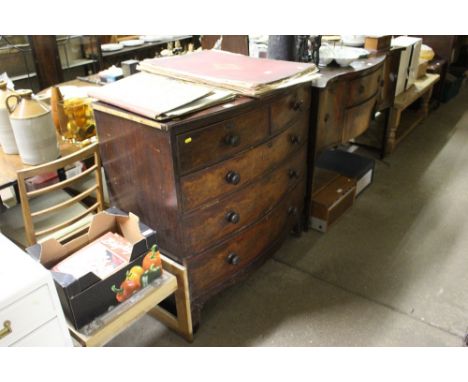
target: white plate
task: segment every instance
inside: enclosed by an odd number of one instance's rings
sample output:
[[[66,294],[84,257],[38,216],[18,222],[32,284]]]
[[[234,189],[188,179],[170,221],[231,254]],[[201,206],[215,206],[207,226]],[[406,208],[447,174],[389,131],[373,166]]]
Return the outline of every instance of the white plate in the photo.
[[[161,36],[157,35],[148,35],[144,36],[140,36],[139,39],[144,41],[145,42],[154,42],[159,41],[161,40]]]
[[[143,45],[144,43],[144,41],[142,40],[125,40],[127,41],[122,41],[121,44],[128,47]]]
[[[124,46],[122,44],[118,43],[112,43],[108,44],[105,44],[101,45],[101,50],[104,51],[115,51],[123,49]]]

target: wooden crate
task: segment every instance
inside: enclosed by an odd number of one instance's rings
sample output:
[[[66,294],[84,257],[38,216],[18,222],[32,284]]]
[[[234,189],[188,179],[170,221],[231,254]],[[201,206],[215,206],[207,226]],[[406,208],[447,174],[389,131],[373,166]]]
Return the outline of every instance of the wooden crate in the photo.
[[[392,36],[390,35],[380,35],[376,36],[366,36],[364,47],[366,49],[375,51],[379,51],[386,50],[390,49]]]

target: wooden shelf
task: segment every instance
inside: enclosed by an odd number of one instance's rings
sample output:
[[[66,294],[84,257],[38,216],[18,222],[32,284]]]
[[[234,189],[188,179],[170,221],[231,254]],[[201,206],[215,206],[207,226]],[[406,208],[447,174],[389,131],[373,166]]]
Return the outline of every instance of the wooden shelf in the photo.
[[[125,47],[119,50],[106,52],[102,52],[103,59],[116,56],[132,53],[138,52],[143,50],[153,48],[171,42],[183,40],[188,39],[193,37],[190,35],[183,35],[181,36],[175,36],[171,38],[162,39],[154,42],[146,42],[142,45],[130,47]]]
[[[97,60],[89,59],[79,59],[73,61],[67,65],[63,65],[62,68],[64,70],[78,67],[88,65],[93,64],[97,62]]]
[[[83,346],[90,347],[104,345],[119,334],[137,320],[147,313],[158,319],[170,328],[176,331],[189,341],[193,341],[190,301],[186,268],[161,254],[164,272],[161,277],[132,296],[127,300],[119,304],[112,310],[98,317],[89,324],[77,331],[69,321],[68,325],[71,335]],[[157,305],[172,294],[175,294],[177,313],[177,317]]]

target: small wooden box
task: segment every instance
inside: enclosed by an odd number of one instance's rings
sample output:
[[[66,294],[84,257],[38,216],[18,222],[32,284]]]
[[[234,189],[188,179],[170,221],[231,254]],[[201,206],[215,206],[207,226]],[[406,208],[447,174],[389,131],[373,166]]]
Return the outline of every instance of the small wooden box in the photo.
[[[364,47],[366,49],[375,51],[379,51],[386,50],[390,49],[392,36],[390,35],[380,35],[376,36],[366,36]]]
[[[331,224],[339,218],[354,202],[356,191],[356,180],[343,176],[339,176],[319,191],[313,194],[312,198],[311,217],[311,227],[321,232],[326,232]]]

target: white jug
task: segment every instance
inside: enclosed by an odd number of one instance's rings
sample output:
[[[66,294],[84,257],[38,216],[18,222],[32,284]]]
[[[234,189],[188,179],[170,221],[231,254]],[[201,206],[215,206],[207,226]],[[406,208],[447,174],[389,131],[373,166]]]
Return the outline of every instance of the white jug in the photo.
[[[3,79],[0,83],[0,144],[5,154],[18,154],[18,150],[16,142],[13,131],[11,126],[9,117],[9,113],[6,107],[5,102],[6,98],[12,94],[14,94],[7,89],[7,84]]]
[[[57,138],[56,132],[51,115],[50,109],[44,104],[36,100],[32,99],[32,90],[19,90],[5,99],[5,104],[10,114],[10,120],[18,148],[21,159],[25,164],[36,165],[51,161],[59,157],[60,153]],[[16,103],[12,106],[12,99],[16,99]]]

